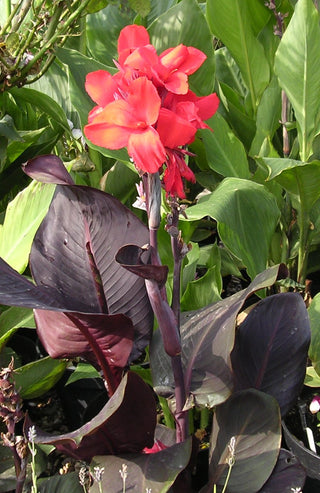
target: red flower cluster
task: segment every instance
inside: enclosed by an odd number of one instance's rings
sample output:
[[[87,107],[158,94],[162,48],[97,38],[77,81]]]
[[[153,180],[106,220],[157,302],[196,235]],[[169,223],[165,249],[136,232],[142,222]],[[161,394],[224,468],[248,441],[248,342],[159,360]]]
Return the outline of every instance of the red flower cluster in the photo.
[[[129,155],[133,160],[136,167],[143,172],[156,173],[165,165],[163,181],[167,194],[185,199],[182,178],[195,182],[194,174],[185,162],[185,146],[193,142],[197,128],[208,128],[204,121],[212,116],[217,110],[219,103],[216,93],[203,97],[198,97],[189,89],[188,76],[196,71],[206,59],[206,54],[193,47],[187,47],[181,44],[174,48],[169,48],[159,55],[150,43],[149,34],[143,26],[129,25],[121,31],[118,41],[118,72],[112,76],[108,71],[100,70],[88,74],[86,80],[86,91],[97,104],[89,114],[88,123],[83,129],[87,138],[96,145],[115,150],[127,146]]]

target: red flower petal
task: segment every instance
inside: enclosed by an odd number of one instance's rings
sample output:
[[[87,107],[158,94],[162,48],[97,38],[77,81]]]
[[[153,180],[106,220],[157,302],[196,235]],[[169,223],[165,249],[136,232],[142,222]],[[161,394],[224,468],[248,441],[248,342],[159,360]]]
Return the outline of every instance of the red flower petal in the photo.
[[[156,439],[152,448],[147,448],[146,446],[143,450],[143,453],[148,454],[156,453],[167,448],[161,441]]]
[[[161,104],[161,100],[155,87],[152,82],[145,77],[140,77],[132,82],[129,88],[130,92],[128,96],[128,102],[132,107],[134,109],[137,121],[143,121],[152,126],[157,120]]]
[[[129,54],[135,49],[149,44],[150,42],[149,35],[147,31],[143,26],[133,25],[128,25],[121,30],[118,40],[118,48],[119,62],[122,66]]]
[[[145,172],[152,173],[156,173],[165,161],[166,159],[166,152],[164,147],[156,130],[152,127],[148,127],[142,132],[132,133],[130,136],[127,148],[130,156],[133,160],[137,168]]]
[[[188,78],[186,74],[182,72],[178,71],[174,72],[172,72],[164,81],[164,85],[166,89],[170,92],[177,94],[186,94],[188,91],[189,87],[188,82]]]
[[[85,84],[85,88],[91,99],[95,102],[100,106],[105,106],[115,98],[113,96],[117,89],[117,85],[113,79],[110,73],[104,70],[99,70],[87,74]]]
[[[125,147],[127,144],[131,133],[130,129],[126,129],[118,126],[114,126],[107,123],[95,123],[84,126],[84,132],[85,136],[95,145],[113,150],[119,149]]]
[[[157,125],[157,131],[159,134],[162,142],[165,147],[172,149],[190,143],[193,139],[196,132],[196,128],[187,120],[179,116],[175,113],[165,108],[161,108],[159,114]]]

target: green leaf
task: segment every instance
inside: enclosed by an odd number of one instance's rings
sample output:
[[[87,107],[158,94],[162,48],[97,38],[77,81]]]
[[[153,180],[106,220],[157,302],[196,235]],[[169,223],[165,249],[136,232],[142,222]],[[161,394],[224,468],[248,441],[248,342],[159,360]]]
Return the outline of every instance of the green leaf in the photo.
[[[61,475],[56,475],[51,477],[47,479],[38,480],[38,485],[37,485],[39,493],[83,493],[83,487],[80,485],[78,472],[72,472],[67,474]]]
[[[320,386],[320,377],[316,370],[313,366],[311,366],[307,367],[304,383],[304,385],[314,388],[319,388]]]
[[[271,396],[257,390],[251,389],[235,393],[222,405],[218,406],[214,415],[213,431],[211,439],[209,472],[210,476],[210,484],[217,484],[222,487],[225,483],[228,470],[228,459],[231,455],[229,447],[234,439],[234,461],[226,492],[249,493],[257,493],[271,474],[277,460],[281,442],[281,421],[279,407],[276,400]]]
[[[208,94],[212,92],[214,87],[214,73],[215,69],[214,62],[214,54],[211,34],[201,8],[196,0],[183,0],[156,19],[154,23],[150,26],[149,31],[151,42],[156,48],[159,54],[167,48],[176,46],[181,43],[187,46],[193,46],[204,52],[208,56],[203,64],[189,79],[191,88],[196,94],[200,96]]]
[[[269,250],[273,234],[280,216],[280,212],[273,195],[263,186],[244,179],[234,178],[225,178],[214,192],[201,198],[197,205],[187,208],[188,220],[197,220],[208,215],[217,221],[219,236],[226,247],[237,257],[242,260],[248,271],[249,276],[253,278],[256,274],[264,270],[267,264]]]
[[[102,485],[103,491],[117,493],[123,492],[123,483],[119,471],[124,463],[128,469],[128,476],[126,480],[126,491],[134,491],[141,492],[152,491],[152,493],[163,493],[167,492],[179,473],[187,466],[190,458],[192,442],[190,438],[184,442],[175,444],[157,453],[143,454],[133,456],[129,458],[112,456],[97,456],[93,458],[93,466],[103,467],[105,472],[102,477]],[[100,493],[99,486],[96,481],[90,489],[90,493]]]
[[[82,379],[91,378],[100,378],[99,372],[91,365],[92,364],[79,362],[74,370],[68,379],[65,385],[68,385]]]
[[[141,17],[145,17],[150,13],[151,9],[151,0],[129,0],[129,4],[132,9]]]
[[[318,293],[313,299],[308,310],[309,317],[310,321],[311,333],[311,343],[309,349],[309,357],[316,372],[320,376],[320,293]]]
[[[312,152],[312,140],[319,130],[316,120],[320,107],[320,68],[319,63],[320,39],[319,14],[312,0],[300,0],[296,3],[295,11],[279,45],[275,58],[275,72],[279,79],[281,87],[285,90],[294,109],[297,122],[300,147],[300,156],[302,161],[307,161]]]
[[[69,127],[66,116],[63,110],[58,103],[57,103],[51,98],[45,94],[39,91],[33,89],[22,87],[24,88],[15,88],[15,87],[10,90],[10,92],[14,97],[23,98],[23,100],[40,109],[41,111],[54,120],[66,131],[69,132]]]
[[[55,360],[48,356],[39,360],[27,364],[15,370],[14,371],[14,377],[16,385],[20,390],[20,394],[23,399],[33,399],[39,397],[51,389],[60,379],[69,363],[64,360]]]
[[[24,271],[28,263],[28,259],[33,239],[35,234],[49,207],[55,189],[55,185],[37,183],[34,180],[30,185],[17,195],[13,201],[8,206],[3,225],[0,225],[0,256],[5,260],[16,270],[21,273]]]
[[[220,251],[216,243],[211,250],[210,258],[208,260],[208,267],[207,271],[203,276],[196,280],[189,282],[181,300],[181,311],[186,311],[195,310],[201,308],[221,299],[220,295],[222,288]]]
[[[250,153],[251,156],[260,155],[261,152],[266,139],[270,142],[273,138],[275,132],[280,125],[281,115],[281,91],[277,79],[273,78],[270,84],[264,92],[257,110],[257,115],[256,119],[257,131],[251,146]]]
[[[295,196],[303,207],[305,213],[309,213],[312,207],[320,196],[320,161],[314,161],[310,163],[303,163],[303,162],[291,159],[279,158],[262,158],[261,160],[266,164],[269,170],[268,180],[275,180],[284,188]]]
[[[230,176],[241,178],[249,178],[250,176],[248,163],[245,150],[243,144],[235,135],[223,117],[218,112],[208,121],[208,125],[212,128],[213,132],[211,132],[207,129],[201,130],[198,133],[203,142],[206,151],[207,161],[211,169],[222,175],[223,177]]]
[[[87,23],[86,28],[88,49],[92,58],[98,62],[108,66],[114,66],[113,60],[118,58],[117,49],[117,42],[119,34],[122,28],[129,24],[133,24],[135,13],[129,9],[120,9],[118,4],[113,5],[109,4],[106,8],[98,12],[87,17]],[[90,72],[91,70],[87,68],[87,72]]]
[[[0,314],[0,352],[6,344],[10,338],[20,327],[31,328],[35,328],[35,324],[34,320],[33,311],[30,309],[18,307],[10,307]]]
[[[270,74],[269,65],[262,44],[258,41],[257,36],[269,19],[270,14],[263,4],[254,0],[248,0],[244,3],[243,0],[207,0],[207,19],[212,32],[229,50],[239,67],[250,94],[252,110],[255,113],[258,103],[263,92],[269,81]]]
[[[22,138],[16,129],[14,125],[14,121],[10,115],[5,115],[0,121],[0,135],[12,140],[16,141],[20,141],[23,140]]]

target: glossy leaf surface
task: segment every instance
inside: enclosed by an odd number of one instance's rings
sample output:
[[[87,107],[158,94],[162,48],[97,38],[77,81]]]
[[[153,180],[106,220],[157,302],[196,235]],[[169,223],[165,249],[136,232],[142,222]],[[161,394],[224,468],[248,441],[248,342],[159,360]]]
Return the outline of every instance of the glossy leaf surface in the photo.
[[[297,293],[281,293],[266,298],[258,303],[251,311],[239,327],[236,333],[235,344],[231,357],[235,380],[235,390],[250,388],[255,388],[271,395],[277,399],[280,407],[282,416],[288,412],[295,402],[302,388],[307,360],[308,349],[310,341],[310,325],[307,311],[301,295]]]
[[[230,493],[256,493],[266,481],[274,469],[278,456],[281,440],[281,424],[278,405],[275,399],[265,393],[252,389],[235,393],[222,405],[218,406],[214,415],[210,454],[210,485],[217,484],[221,486],[224,485],[228,468],[227,461],[230,456],[230,441],[234,440],[234,463],[226,491]]]
[[[187,406],[194,404],[198,405],[212,407],[225,401],[230,394],[233,386],[233,378],[231,368],[230,355],[234,342],[236,319],[237,315],[246,299],[254,292],[271,285],[275,282],[279,272],[279,265],[260,273],[253,282],[245,289],[225,299],[194,312],[187,312],[182,316],[181,325],[182,359],[185,375],[186,392],[189,399]],[[174,395],[174,387],[170,360],[164,352],[161,339],[157,330],[152,340],[150,352],[152,372],[155,390],[161,395],[170,396]]]
[[[104,454],[136,453],[147,447],[152,447],[154,439],[154,432],[156,424],[156,411],[155,402],[152,390],[135,373],[127,373],[121,382],[116,391],[99,413],[90,421],[77,430],[69,433],[54,436],[46,434],[36,427],[37,433],[35,443],[54,445],[59,450],[72,457],[88,461],[95,455]],[[25,427],[27,428],[33,423],[26,423]]]

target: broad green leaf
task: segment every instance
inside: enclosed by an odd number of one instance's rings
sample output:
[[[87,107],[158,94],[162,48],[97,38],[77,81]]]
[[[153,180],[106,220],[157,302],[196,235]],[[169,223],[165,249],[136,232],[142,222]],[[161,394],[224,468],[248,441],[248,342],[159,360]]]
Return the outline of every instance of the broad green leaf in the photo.
[[[203,142],[206,151],[207,161],[211,169],[223,176],[223,177],[230,176],[241,178],[249,178],[250,176],[249,168],[245,150],[240,140],[238,139],[222,116],[218,112],[207,122],[214,132],[210,132],[208,129],[200,130],[199,135]]]
[[[18,307],[10,307],[0,314],[0,351],[1,351],[13,333],[17,331],[19,327],[31,328],[35,328],[35,324],[33,315],[33,311],[30,309]]]
[[[9,92],[15,97],[23,98],[24,101],[29,103],[35,106],[48,116],[57,122],[62,129],[66,131],[70,130],[65,113],[58,103],[57,103],[51,98],[45,94],[39,91],[33,89],[22,87],[24,88],[17,88],[13,87]]]
[[[311,332],[311,342],[309,350],[309,357],[314,368],[318,375],[320,375],[320,293],[318,293],[313,299],[310,306],[308,310],[310,322]]]
[[[147,21],[148,25],[149,25],[162,14],[168,10],[174,5],[179,2],[177,1],[179,0],[161,0],[161,2],[158,1],[160,0],[151,0],[151,10],[147,17]]]
[[[14,125],[14,121],[10,115],[5,115],[4,117],[0,119],[0,135],[12,140],[16,141],[20,141],[23,139],[22,138],[17,130]]]
[[[249,276],[253,278],[256,274],[264,270],[267,264],[269,250],[273,234],[280,216],[280,212],[274,197],[264,186],[247,180],[236,178],[225,178],[214,192],[201,198],[197,205],[188,208],[188,220],[197,220],[208,215],[217,221],[219,236],[226,247],[237,257],[242,260],[248,271]]]
[[[210,477],[210,484],[224,485],[228,471],[228,461],[231,457],[231,446],[234,452],[234,462],[226,490],[229,493],[257,493],[271,474],[277,461],[281,440],[281,421],[279,409],[277,402],[273,397],[257,390],[252,389],[234,393],[223,405],[218,406],[214,415],[213,432],[211,437],[209,473]]]
[[[99,378],[100,376],[99,372],[90,364],[88,363],[79,362],[76,367],[74,371],[72,372],[65,385],[68,385],[82,379],[89,378]]]
[[[21,273],[24,271],[28,263],[29,254],[34,236],[48,209],[56,186],[47,184],[42,184],[32,181],[30,185],[17,195],[13,201],[8,206],[3,225],[0,225],[0,256],[5,260],[16,270]]]
[[[303,163],[303,162],[291,159],[279,158],[262,158],[262,160],[267,166],[269,170],[269,175],[268,180],[276,180],[281,186],[294,195],[295,195],[299,202],[305,213],[309,213],[313,205],[320,198],[320,161],[314,161],[310,163]]]
[[[214,73],[215,69],[214,62],[214,53],[212,43],[212,37],[204,15],[197,0],[183,0],[155,20],[149,28],[151,42],[156,48],[159,54],[167,48],[176,46],[181,43],[187,46],[192,46],[198,48],[206,54],[207,58],[201,67],[189,79],[191,88],[199,97],[213,92],[214,84]]]
[[[62,475],[58,474],[51,477],[47,479],[38,480],[37,488],[39,493],[83,493],[84,490],[79,481],[79,472],[72,472],[67,474]]]
[[[212,32],[229,50],[239,67],[250,94],[252,110],[254,114],[258,103],[263,92],[269,81],[270,75],[269,65],[262,44],[258,41],[257,36],[269,19],[270,13],[261,3],[254,0],[207,0],[207,19]]]
[[[39,397],[51,389],[60,379],[69,363],[65,360],[55,360],[49,356],[29,363],[19,368],[14,371],[14,378],[17,386],[20,390],[20,394],[23,399],[33,399]]]
[[[94,457],[93,462],[94,466],[104,467],[105,474],[102,477],[102,485],[103,491],[109,491],[113,493],[123,493],[123,483],[119,472],[122,468],[123,463],[127,466],[128,474],[126,481],[126,492],[132,491],[143,492],[150,491],[153,493],[163,493],[167,492],[179,473],[186,467],[189,461],[191,452],[191,440],[190,438],[184,442],[175,444],[157,453],[143,454],[133,456],[129,458],[113,456],[98,456]],[[90,489],[90,493],[100,493],[99,486],[96,481]]]
[[[266,139],[268,139],[270,143],[278,127],[279,127],[281,118],[281,91],[276,78],[273,78],[271,82],[264,92],[257,110],[257,115],[256,119],[257,131],[251,146],[250,153],[251,156],[260,155],[264,148],[263,145]]]
[[[111,1],[108,6],[95,14],[88,16],[86,28],[88,47],[89,53],[93,59],[105,65],[114,66],[113,60],[118,58],[117,49],[117,42],[119,34],[122,28],[129,24],[132,24],[135,16],[136,15],[134,11],[127,8],[125,9],[120,9],[118,4],[111,5]]]
[[[316,120],[320,107],[320,68],[319,64],[320,38],[319,13],[312,0],[299,0],[296,5],[295,11],[279,45],[275,58],[275,72],[279,79],[281,87],[285,90],[295,111],[295,116],[297,121],[300,147],[300,156],[302,161],[307,161],[312,152],[312,140],[319,130]]]
[[[104,185],[104,191],[116,197],[124,203],[131,197],[135,197],[137,194],[135,184],[139,178],[137,172],[126,165],[120,161],[116,161],[110,170],[109,169],[101,181]]]
[[[222,290],[221,267],[220,251],[216,243],[211,250],[210,258],[208,260],[208,266],[207,271],[203,276],[196,280],[189,282],[181,300],[181,311],[186,311],[195,310],[201,308],[221,299],[220,295]]]

